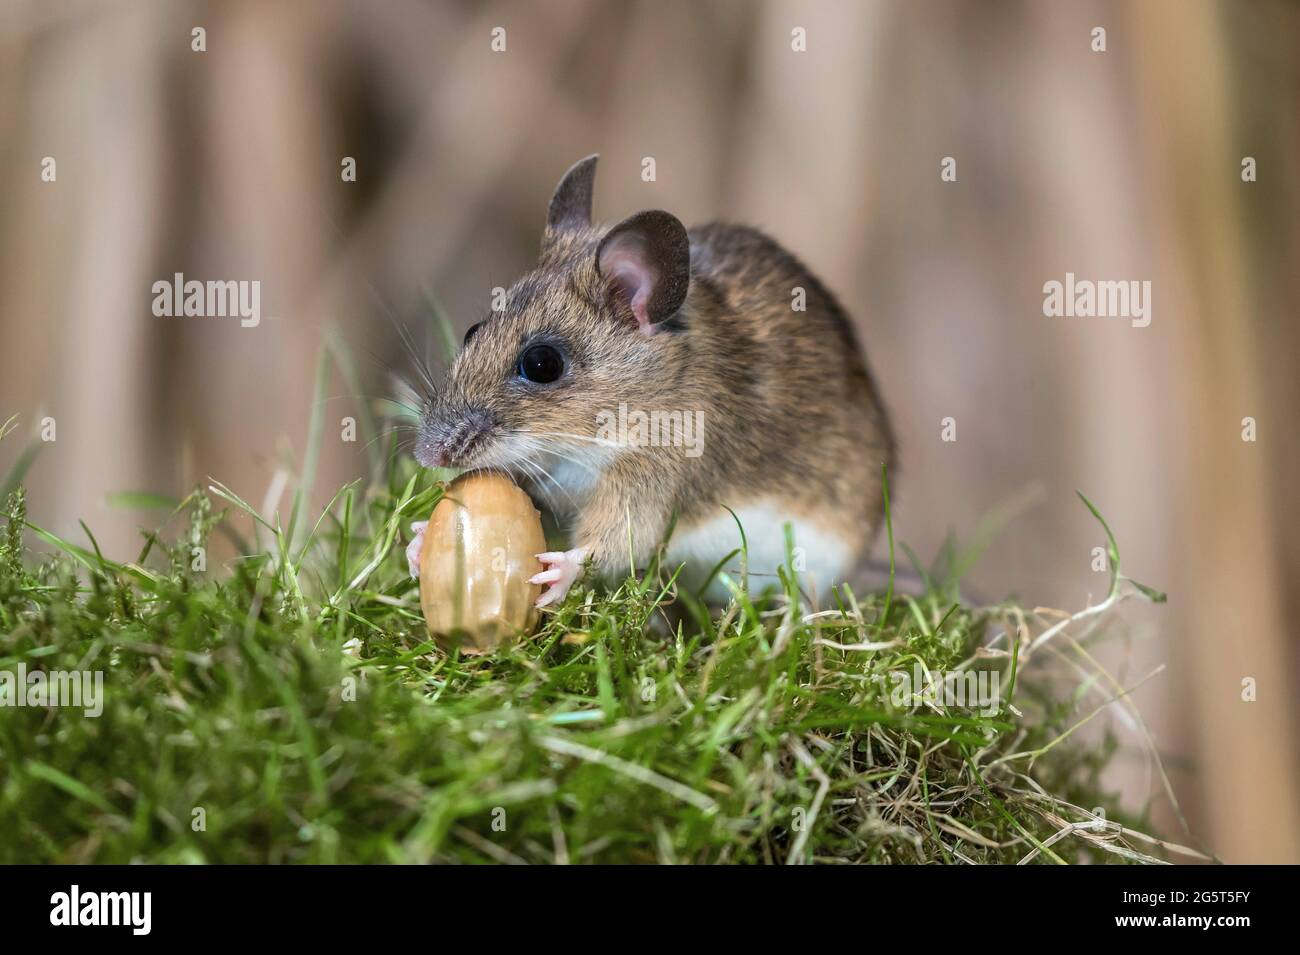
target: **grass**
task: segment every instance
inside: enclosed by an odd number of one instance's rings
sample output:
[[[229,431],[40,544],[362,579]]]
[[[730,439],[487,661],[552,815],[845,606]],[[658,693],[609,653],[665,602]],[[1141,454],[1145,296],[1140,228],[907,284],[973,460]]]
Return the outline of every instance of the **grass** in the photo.
[[[330,863],[339,862],[990,863],[1137,862],[1202,856],[1143,834],[1146,819],[1121,813],[1099,779],[1119,744],[1110,732],[1084,742],[1116,710],[1146,733],[1126,691],[1097,662],[1090,646],[1109,632],[1114,606],[1129,596],[1163,599],[1122,576],[1113,536],[1110,592],[1102,602],[1070,616],[1006,603],[981,608],[961,601],[953,572],[970,562],[953,548],[926,575],[925,595],[840,593],[834,607],[811,606],[790,566],[767,597],[710,610],[676,587],[670,568],[655,567],[608,592],[577,588],[533,639],[487,658],[447,655],[428,639],[402,553],[406,525],[430,512],[443,487],[407,460],[376,455],[371,479],[342,487],[326,510],[309,521],[301,492],[286,529],[217,482],[178,501],[127,495],[125,506],[170,506],[170,516],[126,563],[101,554],[88,528],[78,544],[28,524],[22,488],[15,484],[0,518],[0,669],[103,670],[106,699],[97,719],[71,708],[0,707],[0,862]],[[1001,681],[998,705],[982,710],[899,694],[901,675],[980,671]],[[202,566],[216,533],[227,535],[240,557]]]

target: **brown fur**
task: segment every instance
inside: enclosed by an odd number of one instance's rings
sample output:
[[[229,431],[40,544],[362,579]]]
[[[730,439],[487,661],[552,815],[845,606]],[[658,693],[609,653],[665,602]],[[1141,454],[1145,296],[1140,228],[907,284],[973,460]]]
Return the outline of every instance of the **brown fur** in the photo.
[[[627,304],[599,272],[595,254],[607,228],[575,225],[573,214],[557,212],[558,192],[538,266],[509,289],[504,310],[491,315],[457,356],[442,394],[427,407],[415,453],[426,464],[453,439],[456,467],[505,467],[560,518],[604,575],[628,570],[629,524],[636,562],[648,560],[676,512],[683,525],[757,498],[780,497],[794,514],[859,536],[864,554],[882,518],[881,463],[894,467],[894,444],[889,422],[846,315],[826,288],[796,259],[757,229],[715,223],[690,230],[690,286],[684,306],[650,335],[640,329]],[[703,411],[703,454],[690,458],[678,447],[633,447],[612,455],[594,442],[549,436],[558,434],[595,438],[599,412],[616,413],[620,403],[645,411]],[[511,446],[520,435],[587,462],[599,475],[590,488],[557,488],[522,459],[555,462]],[[537,386],[514,375],[524,345],[540,340],[558,342],[571,358],[564,377],[553,385]],[[806,312],[790,307],[795,286],[806,290]]]

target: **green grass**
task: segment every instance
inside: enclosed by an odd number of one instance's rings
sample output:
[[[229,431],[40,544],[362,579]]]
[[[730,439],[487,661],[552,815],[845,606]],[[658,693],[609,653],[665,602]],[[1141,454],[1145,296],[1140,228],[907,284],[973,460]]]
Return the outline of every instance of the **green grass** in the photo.
[[[300,493],[286,529],[219,484],[187,496],[127,563],[101,555],[92,537],[68,542],[27,523],[21,487],[10,493],[0,525],[0,669],[103,670],[106,702],[97,719],[70,708],[0,707],[0,862],[562,862],[903,863],[1153,861],[1191,853],[1140,834],[1146,820],[1121,813],[1098,779],[1119,744],[1096,730],[1118,708],[1142,725],[1125,691],[1098,665],[1089,645],[1106,635],[1112,607],[1129,594],[1162,599],[1121,575],[1112,537],[1112,592],[1072,620],[1006,603],[982,608],[964,604],[946,567],[966,566],[965,556],[950,550],[927,576],[926,595],[842,593],[835,607],[811,608],[791,570],[765,599],[710,610],[676,587],[669,568],[655,568],[609,592],[577,588],[532,640],[487,658],[445,654],[428,639],[402,553],[408,523],[429,513],[442,487],[408,460],[377,455],[372,479],[343,487],[325,512],[309,519]],[[1004,701],[995,715],[943,704],[898,705],[895,675],[918,667],[927,672],[982,668],[999,673]],[[221,547],[241,555],[194,570],[195,548]],[[124,505],[158,507],[160,498],[126,496]]]

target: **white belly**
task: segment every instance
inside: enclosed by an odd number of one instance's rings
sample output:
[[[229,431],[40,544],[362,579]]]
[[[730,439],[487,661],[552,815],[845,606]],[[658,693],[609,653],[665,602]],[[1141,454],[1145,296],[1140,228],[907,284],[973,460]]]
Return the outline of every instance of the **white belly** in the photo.
[[[777,569],[787,563],[784,524],[790,523],[793,536],[793,565],[804,589],[825,596],[832,585],[841,583],[854,564],[858,550],[853,535],[864,533],[864,528],[846,527],[842,532],[793,516],[773,502],[762,501],[736,510],[736,518],[721,508],[717,516],[685,527],[678,525],[667,548],[666,569],[674,569],[681,563],[687,564],[680,582],[695,590],[724,556],[742,546],[737,520],[744,529],[748,560],[749,592],[756,595],[769,586],[780,587]],[[704,595],[711,601],[725,601],[731,594],[727,586],[715,578]],[[737,586],[741,585],[742,556],[738,555],[726,562],[723,569]]]

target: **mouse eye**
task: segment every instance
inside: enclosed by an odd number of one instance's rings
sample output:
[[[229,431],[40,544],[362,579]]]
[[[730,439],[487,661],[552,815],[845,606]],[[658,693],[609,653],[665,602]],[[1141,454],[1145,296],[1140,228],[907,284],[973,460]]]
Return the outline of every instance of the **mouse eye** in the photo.
[[[517,372],[519,376],[529,381],[545,384],[554,382],[560,378],[564,370],[564,357],[558,349],[548,344],[536,344],[527,348],[520,357]]]
[[[468,344],[471,338],[477,333],[484,323],[482,322],[478,322],[471,326],[466,333],[463,340],[462,347]]]

